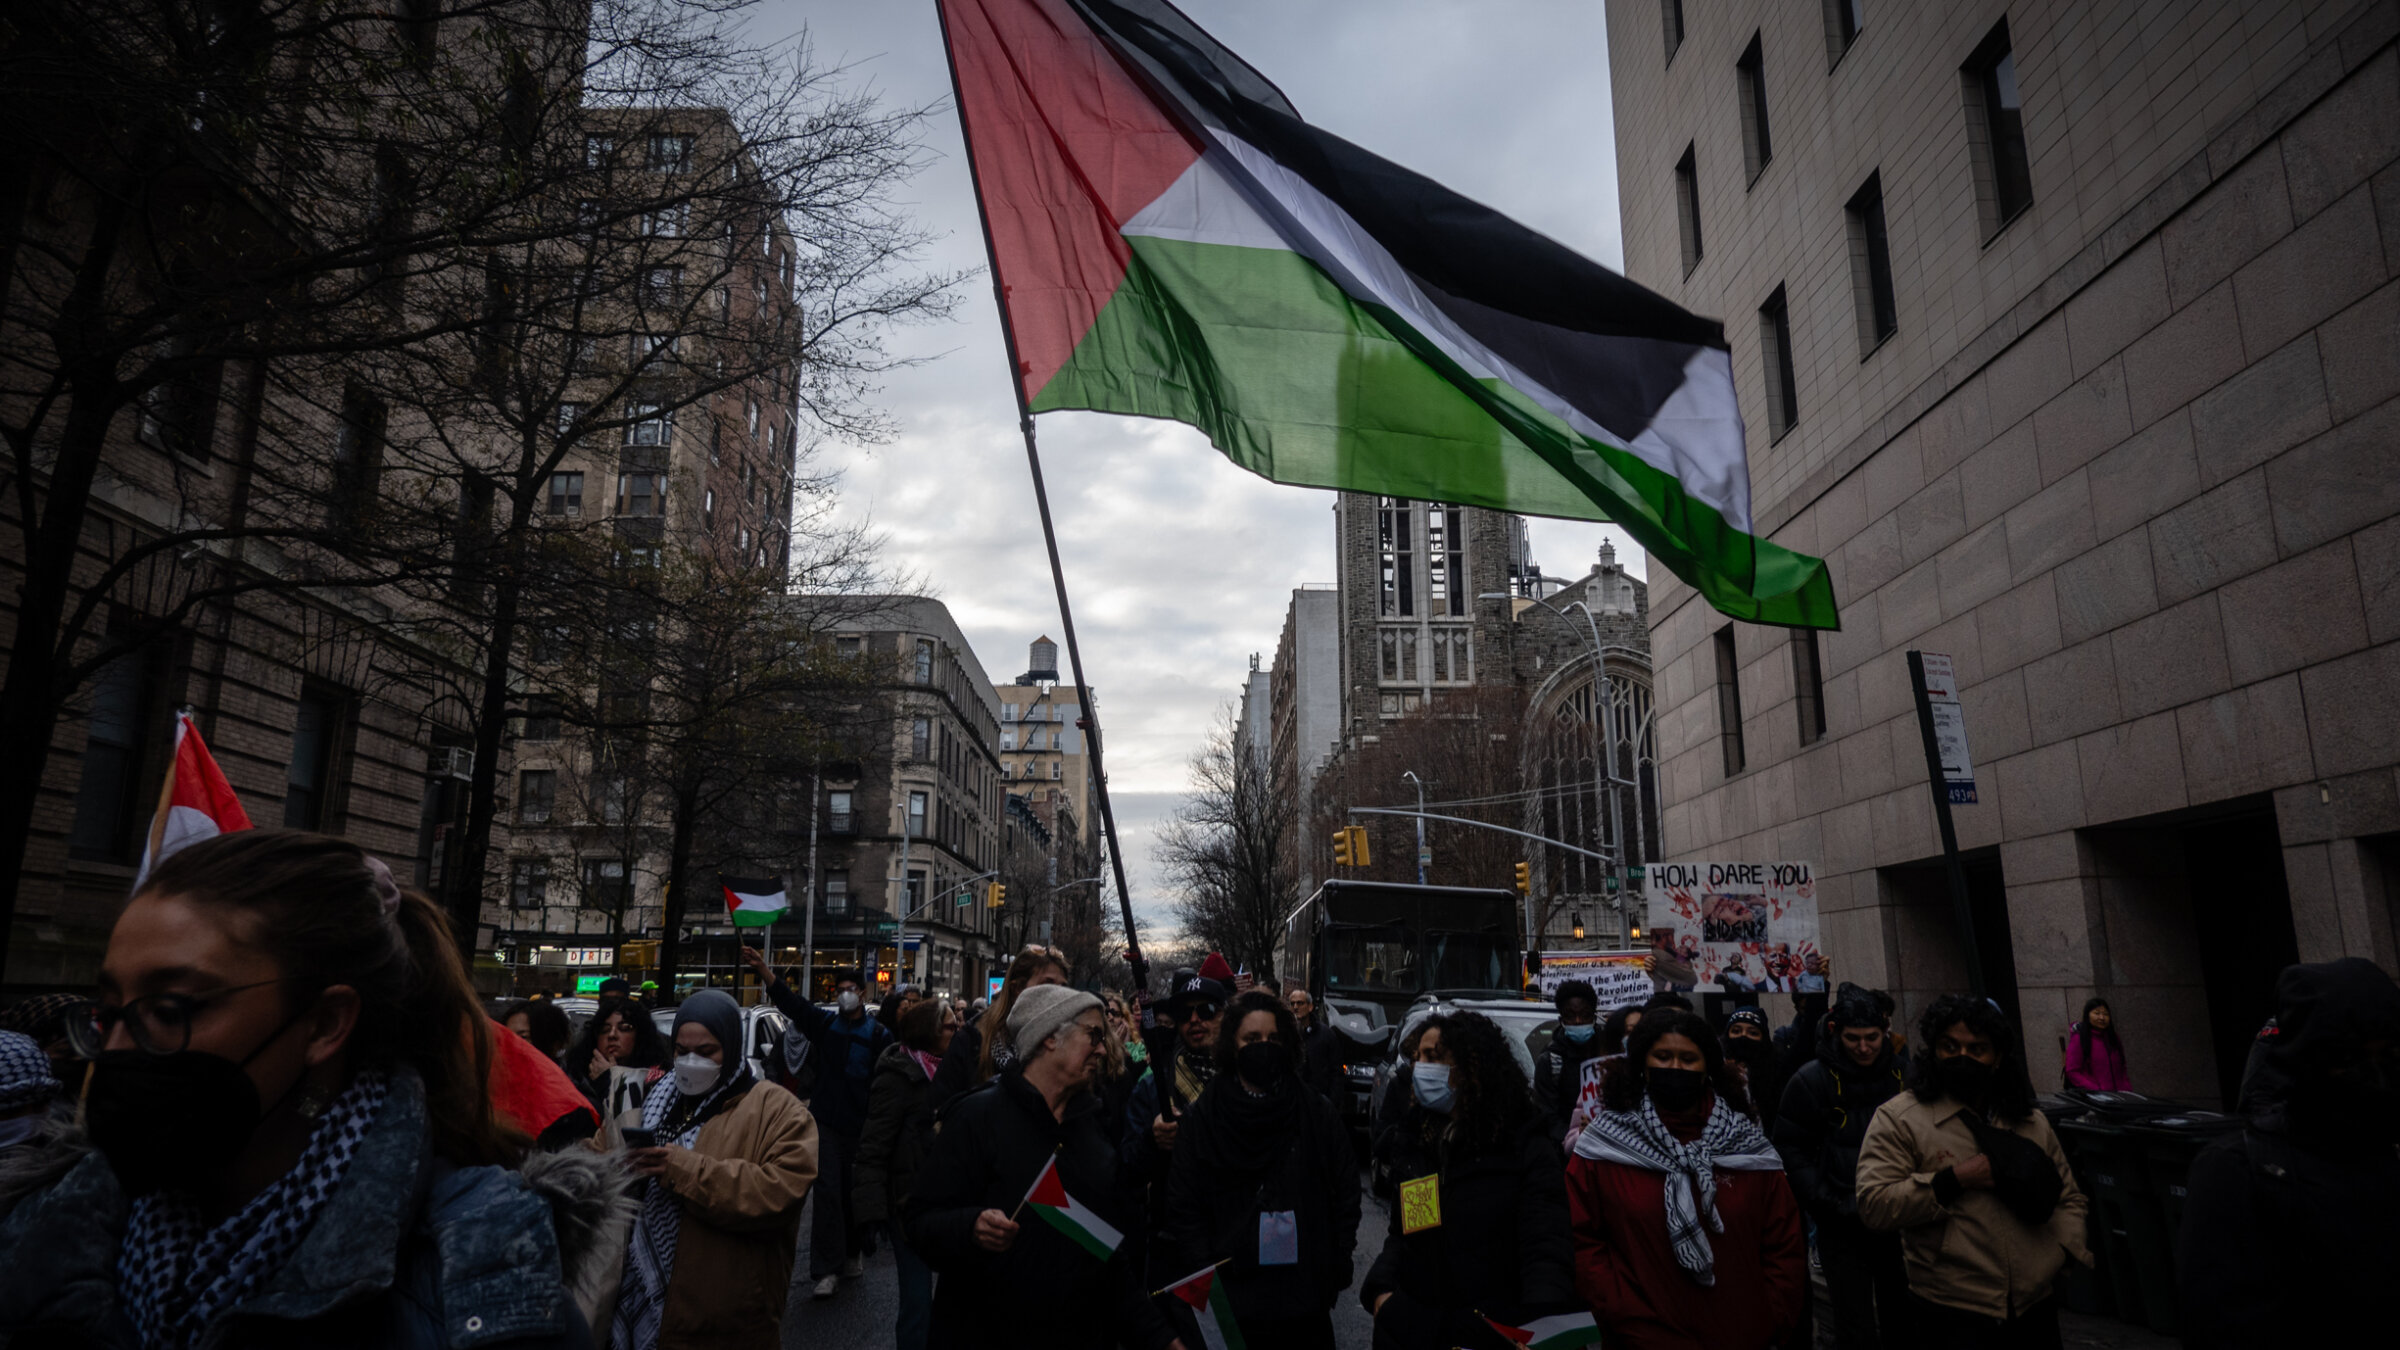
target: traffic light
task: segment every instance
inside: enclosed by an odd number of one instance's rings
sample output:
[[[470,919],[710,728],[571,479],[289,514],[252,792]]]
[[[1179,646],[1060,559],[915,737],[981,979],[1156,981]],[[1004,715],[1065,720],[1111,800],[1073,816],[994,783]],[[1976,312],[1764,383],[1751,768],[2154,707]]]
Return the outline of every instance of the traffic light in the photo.
[[[1363,826],[1346,826],[1335,831],[1333,838],[1334,857],[1337,865],[1349,867],[1366,867],[1370,865],[1370,850],[1366,831]]]
[[[1006,900],[1006,885],[996,880],[987,885],[987,909],[997,909],[1003,907]]]
[[[1346,867],[1355,865],[1351,850],[1352,827],[1343,827],[1335,831],[1333,837],[1333,852],[1336,865]]]
[[[1522,894],[1529,894],[1531,886],[1530,863],[1521,861],[1514,864],[1515,876],[1515,888]]]
[[[1351,826],[1351,852],[1355,866],[1363,868],[1372,864],[1367,830],[1362,826]]]

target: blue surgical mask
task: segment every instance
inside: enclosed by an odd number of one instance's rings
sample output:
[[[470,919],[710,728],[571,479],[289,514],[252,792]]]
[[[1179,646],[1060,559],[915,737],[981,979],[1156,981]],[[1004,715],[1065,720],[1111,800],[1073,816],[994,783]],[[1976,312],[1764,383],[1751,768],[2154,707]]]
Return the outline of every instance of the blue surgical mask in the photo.
[[[1567,1040],[1578,1043],[1589,1042],[1596,1033],[1597,1027],[1591,1024],[1562,1024],[1561,1033]]]
[[[1454,1100],[1450,1079],[1450,1066],[1418,1061],[1412,1065],[1412,1087],[1416,1101],[1426,1109],[1437,1113],[1448,1114],[1452,1107]]]

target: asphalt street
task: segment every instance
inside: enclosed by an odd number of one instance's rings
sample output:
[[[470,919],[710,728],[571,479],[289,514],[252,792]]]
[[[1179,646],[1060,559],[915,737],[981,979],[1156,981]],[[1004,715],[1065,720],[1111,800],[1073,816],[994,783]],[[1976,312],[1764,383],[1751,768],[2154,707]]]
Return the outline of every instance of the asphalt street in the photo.
[[[808,1246],[813,1214],[803,1218],[792,1293],[785,1317],[783,1342],[787,1350],[825,1350],[829,1347],[887,1347],[893,1344],[897,1299],[896,1270],[888,1241],[878,1241],[876,1254],[865,1261],[862,1278],[844,1282],[833,1297],[819,1301],[810,1295]],[[1337,1303],[1334,1317],[1338,1350],[1370,1350],[1372,1325],[1352,1293],[1346,1293]],[[1388,1220],[1385,1212],[1370,1196],[1363,1209],[1356,1268],[1362,1276],[1380,1251]]]

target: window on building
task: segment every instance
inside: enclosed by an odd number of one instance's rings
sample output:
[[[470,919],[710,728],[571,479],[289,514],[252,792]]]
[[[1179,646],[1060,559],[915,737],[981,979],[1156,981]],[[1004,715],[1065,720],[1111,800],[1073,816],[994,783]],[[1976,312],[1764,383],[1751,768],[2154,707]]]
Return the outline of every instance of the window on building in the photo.
[[[1685,37],[1685,26],[1682,0],[1660,0],[1661,5],[1665,60],[1670,63],[1678,51]]]
[[[583,893],[585,906],[609,912],[620,912],[630,903],[632,892],[626,863],[620,858],[588,858],[583,861]]]
[[[574,517],[581,515],[585,474],[581,472],[557,472],[549,477],[547,508],[549,516]]]
[[[1875,350],[1897,330],[1896,307],[1880,173],[1872,175],[1847,205],[1849,241],[1862,356]]]
[[[914,643],[914,682],[921,685],[930,685],[933,681],[935,645],[932,640],[920,638]]]
[[[2029,160],[2017,76],[2006,21],[1999,22],[1961,70],[1968,84],[1970,146],[1974,154],[1979,199],[1987,241],[2019,215],[2032,203]]]
[[[420,67],[430,64],[436,56],[440,5],[440,0],[399,0],[391,7],[391,12],[404,55],[410,63]]]
[[[1472,680],[1471,637],[1469,630],[1455,626],[1436,627],[1431,634],[1431,664],[1430,679],[1436,683],[1468,683]]]
[[[584,405],[580,403],[563,401],[557,406],[556,419],[556,434],[562,440],[571,438],[584,410]]]
[[[585,164],[588,169],[604,169],[610,166],[614,157],[616,145],[614,136],[592,135],[585,136]]]
[[[927,882],[927,874],[925,870],[911,869],[906,876],[904,895],[904,913],[912,914],[924,905]]]
[[[1714,633],[1715,669],[1723,769],[1728,778],[1741,771],[1745,764],[1741,702],[1734,628],[1728,624]]]
[[[693,138],[690,134],[653,134],[648,139],[647,167],[652,172],[672,174],[688,172],[691,166]]]
[[[1380,498],[1377,516],[1380,578],[1381,612],[1386,617],[1412,616],[1415,612],[1414,575],[1414,526],[1412,506],[1406,499]]]
[[[1779,285],[1759,311],[1759,327],[1769,418],[1770,442],[1779,439],[1792,429],[1799,415],[1788,309],[1784,287]]]
[[[713,530],[714,520],[714,498],[713,489],[705,489],[703,503],[703,523],[704,529]]]
[[[669,332],[638,332],[629,335],[629,361],[636,368],[672,359],[680,354],[680,334]]]
[[[928,793],[913,790],[908,793],[906,826],[908,835],[913,838],[921,838],[925,836],[928,808]]]
[[[520,771],[518,785],[518,821],[525,824],[542,824],[551,821],[555,808],[556,786],[556,771],[547,769],[530,769]]]
[[[522,722],[521,740],[531,742],[553,742],[560,738],[562,723],[561,709],[556,699],[541,695],[533,695],[528,698]]]
[[[1763,66],[1762,36],[1755,34],[1737,62],[1737,84],[1740,106],[1747,178],[1752,185],[1773,157]]]
[[[160,343],[154,354],[159,364],[158,381],[140,394],[139,437],[153,448],[193,462],[204,462],[210,457],[216,424],[223,366],[222,360],[202,352],[196,339],[185,334]]]
[[[655,306],[672,306],[678,303],[683,269],[676,266],[647,267],[641,272],[640,298],[644,303]]]
[[[835,648],[837,656],[844,659],[857,659],[863,654],[863,640],[856,636],[842,636],[835,639]]]
[[[653,207],[641,214],[642,233],[647,236],[661,238],[685,238],[689,217],[689,202]]]
[[[652,472],[620,473],[616,514],[620,516],[645,517],[663,516],[666,475]]]
[[[598,779],[599,804],[602,821],[606,824],[622,824],[629,818],[633,800],[632,786],[627,775],[616,772],[602,773]]]
[[[828,801],[827,827],[830,832],[840,834],[853,833],[857,825],[853,805],[853,792],[846,790],[829,791]]]
[[[1460,617],[1469,613],[1469,597],[1466,591],[1462,511],[1455,507],[1429,506],[1426,514],[1427,524],[1428,585],[1429,613],[1434,616]]]
[[[1051,761],[1050,766],[1050,776],[1053,781],[1063,779],[1063,761]]]
[[[920,717],[912,719],[911,728],[911,754],[914,759],[921,761],[931,758],[931,719]]]
[[[331,470],[331,504],[335,530],[357,529],[372,515],[378,498],[385,451],[387,412],[384,403],[354,386],[345,389],[335,433]]]
[[[828,916],[838,918],[848,916],[851,911],[850,877],[847,869],[830,869],[824,874],[823,883],[825,910]]]
[[[669,443],[673,422],[672,411],[664,404],[651,402],[629,402],[626,409],[627,421],[624,444],[631,446],[663,446]]]
[[[748,433],[754,437],[758,434],[760,423],[760,407],[755,398],[746,398],[746,412]]]
[[[1824,0],[1824,14],[1829,66],[1838,62],[1856,41],[1863,27],[1862,0]]]
[[[1812,629],[1792,629],[1789,634],[1794,676],[1799,735],[1801,744],[1809,744],[1824,739],[1827,729],[1818,631]]]
[[[150,733],[155,678],[151,660],[146,653],[130,653],[105,664],[94,679],[90,696],[86,748],[80,760],[81,777],[69,839],[69,857],[83,860],[131,864],[139,855],[137,826],[141,818],[137,789]]]
[[[1683,273],[1687,279],[1703,256],[1703,245],[1696,168],[1695,146],[1689,144],[1674,170]]]
[[[511,861],[510,906],[517,909],[538,909],[546,904],[549,879],[549,860],[542,858],[519,858]]]
[[[335,785],[336,745],[343,723],[344,700],[332,692],[305,688],[297,705],[287,772],[283,822],[288,829],[323,830],[329,820]]]

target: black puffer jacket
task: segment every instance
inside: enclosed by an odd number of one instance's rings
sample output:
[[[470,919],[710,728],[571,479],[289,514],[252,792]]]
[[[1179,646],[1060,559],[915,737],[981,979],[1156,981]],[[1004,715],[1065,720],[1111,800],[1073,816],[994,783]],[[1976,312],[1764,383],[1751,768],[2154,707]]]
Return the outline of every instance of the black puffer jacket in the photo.
[[[927,1073],[908,1047],[896,1044],[887,1048],[878,1060],[870,1089],[866,1121],[860,1136],[853,1196],[854,1218],[860,1222],[882,1222],[901,1213],[912,1190],[914,1179],[932,1137],[934,1116]]]
[[[2329,1090],[2328,1069],[2373,1064],[2365,1045],[2400,1041],[2400,989],[2379,968],[2359,957],[2288,968],[2280,978],[2277,1024],[2243,1093],[2246,1128],[2203,1149],[2191,1168],[2177,1259],[2184,1343],[2195,1350],[2220,1347],[2338,1345],[2358,1342],[2360,1330],[2389,1322],[2386,1288],[2400,1261],[2400,1155],[2395,1154],[2400,1067],[2387,1047],[2381,1065],[2351,1080],[2356,1096]]]
[[[1563,1153],[1545,1118],[1535,1115],[1505,1147],[1472,1153],[1450,1147],[1428,1129],[1427,1112],[1411,1104],[1387,1139],[1384,1158],[1401,1181],[1439,1172],[1441,1225],[1404,1235],[1401,1206],[1393,1204],[1383,1249],[1361,1285],[1361,1300],[1371,1308],[1378,1293],[1393,1289],[1442,1312],[1487,1312],[1504,1316],[1511,1310],[1558,1310],[1577,1305]]]
[[[1877,1108],[1904,1088],[1902,1070],[1888,1047],[1874,1065],[1863,1068],[1852,1063],[1834,1040],[1821,1043],[1818,1055],[1794,1073],[1771,1120],[1771,1135],[1795,1192],[1805,1211],[1820,1223],[1856,1220],[1855,1180],[1857,1163],[1865,1131]]]
[[[1288,1101],[1247,1104],[1235,1096],[1246,1091],[1235,1076],[1221,1072],[1182,1120],[1171,1164],[1165,1232],[1177,1277],[1225,1260],[1222,1271],[1238,1317],[1266,1320],[1294,1319],[1324,1311],[1351,1282],[1361,1207],[1359,1172],[1344,1128],[1329,1102],[1295,1078],[1279,1089]],[[1261,1213],[1291,1211],[1296,1217],[1298,1264],[1260,1265]],[[1272,1110],[1273,1126],[1261,1125],[1262,1110]]]
[[[1069,1101],[1063,1120],[1053,1116],[1041,1093],[1014,1067],[947,1104],[905,1209],[908,1242],[939,1275],[929,1344],[936,1347],[1014,1347],[1098,1350],[1123,1344],[1142,1350],[1162,1350],[1174,1337],[1138,1282],[1128,1246],[1104,1262],[1029,1210],[1017,1215],[1021,1228],[1007,1253],[988,1253],[973,1238],[976,1217],[985,1209],[1014,1213],[1047,1163],[1055,1157],[1066,1192],[1123,1234],[1138,1224],[1138,1208],[1119,1187],[1116,1149],[1098,1097],[1084,1092]]]

